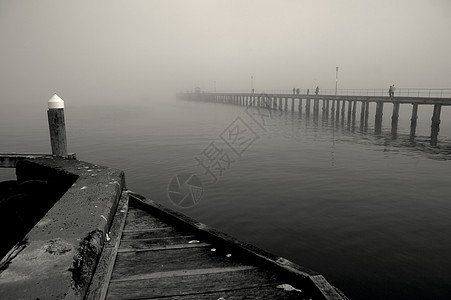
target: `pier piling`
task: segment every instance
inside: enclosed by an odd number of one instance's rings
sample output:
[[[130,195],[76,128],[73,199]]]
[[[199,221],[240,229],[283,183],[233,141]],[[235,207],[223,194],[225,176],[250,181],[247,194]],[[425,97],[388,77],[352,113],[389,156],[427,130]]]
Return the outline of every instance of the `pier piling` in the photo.
[[[396,139],[397,137],[398,122],[399,116],[399,110],[400,104],[398,103],[393,103],[393,111],[392,116],[391,131],[392,139]]]
[[[431,146],[437,146],[438,135],[439,131],[440,119],[441,108],[441,104],[435,104],[434,106],[432,119],[431,130],[431,143],[430,141]]]
[[[418,104],[414,103],[412,106],[411,127],[410,125],[410,140],[412,143],[415,139],[416,129],[417,121],[418,115],[417,117],[418,109]]]
[[[383,107],[383,102],[377,102],[376,105],[375,124],[375,133],[377,134],[381,134],[382,128]]]

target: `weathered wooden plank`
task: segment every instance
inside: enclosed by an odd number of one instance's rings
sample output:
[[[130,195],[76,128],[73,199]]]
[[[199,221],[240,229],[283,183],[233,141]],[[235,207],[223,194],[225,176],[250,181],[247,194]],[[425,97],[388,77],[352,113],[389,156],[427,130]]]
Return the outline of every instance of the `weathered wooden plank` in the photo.
[[[206,247],[210,247],[211,245],[206,243],[202,243],[190,244],[186,243],[186,244],[163,245],[148,246],[147,248],[131,248],[133,247],[125,248],[125,247],[118,250],[119,253],[133,252],[152,251],[170,250],[179,249],[193,248]]]
[[[136,252],[118,253],[114,270],[111,279],[115,279],[132,274],[142,274],[167,271],[171,271],[185,269],[198,269],[200,265],[205,268],[227,267],[244,265],[236,261],[231,257],[227,257],[218,251],[214,252],[208,247],[204,248],[190,248],[170,250]]]
[[[141,209],[134,207],[133,204],[131,204],[128,211],[127,219],[135,219],[143,216],[147,216],[151,215],[149,213],[144,211]]]
[[[169,226],[166,223],[161,221],[150,214],[149,213],[145,214],[141,214],[136,215],[134,214],[129,214],[126,221],[125,225],[124,230],[139,230],[143,229],[164,228]]]
[[[163,272],[159,272],[146,274],[123,276],[115,280],[112,280],[112,282],[128,281],[135,280],[156,279],[161,278],[181,276],[188,276],[201,275],[221,273],[228,272],[234,272],[255,269],[255,267],[251,266],[239,266],[237,267],[210,268],[197,269],[187,270],[180,270]]]
[[[123,241],[142,239],[168,238],[175,237],[186,235],[186,233],[178,230],[172,227],[166,227],[164,228],[163,228],[152,230],[128,231],[124,231],[122,235],[122,241]]]
[[[121,237],[122,229],[124,225],[127,214],[128,202],[128,195],[124,192],[123,192],[116,211],[110,230],[109,236],[110,240],[105,242],[105,244],[94,274],[87,292],[84,299],[105,299],[114,265],[115,260]]]
[[[177,237],[160,238],[148,239],[123,240],[122,240],[120,245],[120,249],[147,249],[151,248],[178,245],[178,246],[189,245],[189,246],[201,244],[208,245],[205,243],[201,243],[196,240],[194,236],[181,236]]]
[[[228,291],[246,288],[253,288],[277,285],[283,283],[277,277],[267,272],[255,269],[241,271],[206,274],[187,276],[181,276],[158,278],[152,279],[111,282],[107,299],[126,299],[166,297],[188,295],[204,294],[208,292],[215,292]]]
[[[262,286],[254,288],[249,288],[230,290],[226,291],[205,293],[201,294],[197,294],[178,296],[172,296],[171,299],[174,300],[205,300],[218,299],[231,300],[254,299],[273,299],[284,300],[293,299],[306,300],[311,298],[305,297],[305,293],[293,290],[289,291],[277,287],[279,285],[271,285],[269,286]],[[155,299],[162,300],[168,298],[146,298],[149,299]]]

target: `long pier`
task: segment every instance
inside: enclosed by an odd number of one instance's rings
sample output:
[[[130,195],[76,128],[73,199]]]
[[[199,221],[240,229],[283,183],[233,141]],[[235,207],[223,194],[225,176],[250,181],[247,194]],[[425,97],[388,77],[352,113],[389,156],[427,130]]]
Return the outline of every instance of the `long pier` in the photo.
[[[437,146],[438,139],[438,135],[440,128],[440,117],[442,106],[451,106],[451,95],[441,92],[438,96],[436,93],[422,96],[396,96],[392,97],[379,95],[369,93],[356,95],[308,94],[310,93],[299,94],[295,93],[291,94],[287,93],[279,94],[268,94],[264,92],[258,94],[254,93],[198,93],[186,92],[177,94],[178,98],[239,105],[264,107],[273,110],[297,112],[301,113],[304,111],[308,118],[311,113],[315,119],[319,118],[320,110],[323,119],[344,123],[346,119],[350,123],[355,124],[357,111],[357,103],[360,102],[360,125],[362,129],[368,128],[369,111],[371,102],[376,103],[375,116],[375,133],[379,135],[382,131],[383,112],[385,103],[389,103],[393,104],[391,120],[391,127],[392,135],[396,136],[398,125],[400,105],[411,105],[412,111],[411,115],[410,134],[411,142],[415,139],[419,105],[433,105],[433,113],[431,119],[431,137],[430,142],[431,146]]]

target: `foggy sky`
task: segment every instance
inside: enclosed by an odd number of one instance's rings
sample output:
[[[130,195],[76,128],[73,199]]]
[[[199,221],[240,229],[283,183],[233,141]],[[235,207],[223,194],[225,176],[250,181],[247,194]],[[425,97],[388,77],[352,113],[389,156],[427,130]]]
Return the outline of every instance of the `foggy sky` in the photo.
[[[250,76],[254,77],[255,89],[314,88],[317,84],[323,88],[335,88],[335,67],[339,66],[339,88],[384,88],[394,83],[399,87],[451,87],[451,40],[448,35],[451,28],[451,4],[450,0],[354,1],[321,0],[317,1],[154,1],[150,0],[136,1],[34,1],[0,0],[0,103],[45,101],[54,93],[74,101],[144,101],[164,93],[188,90],[198,86],[206,90],[213,90],[213,81],[220,91],[250,90]]]

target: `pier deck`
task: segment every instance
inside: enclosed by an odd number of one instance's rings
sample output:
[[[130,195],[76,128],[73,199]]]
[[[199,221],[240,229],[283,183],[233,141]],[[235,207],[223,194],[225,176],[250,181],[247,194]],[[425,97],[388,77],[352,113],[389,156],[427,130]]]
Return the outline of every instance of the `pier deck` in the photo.
[[[111,239],[105,246],[98,268],[88,292],[88,299],[221,299],[344,299],[322,276],[312,271],[306,270],[282,258],[275,258],[261,250],[243,243],[223,234],[210,229],[205,225],[162,207],[150,200],[131,193],[128,202],[126,196],[120,201],[112,227]]]

